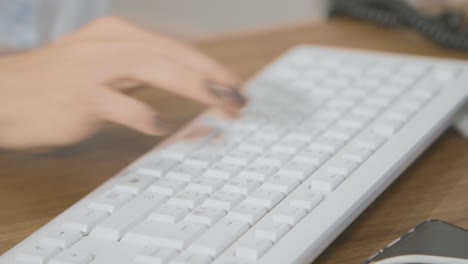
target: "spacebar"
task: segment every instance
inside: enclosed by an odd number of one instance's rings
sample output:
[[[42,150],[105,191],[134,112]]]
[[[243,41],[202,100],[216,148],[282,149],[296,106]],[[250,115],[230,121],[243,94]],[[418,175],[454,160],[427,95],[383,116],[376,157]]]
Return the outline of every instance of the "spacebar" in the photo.
[[[194,242],[189,248],[189,250],[195,252],[203,254],[207,254],[213,257],[215,257],[222,253],[225,249],[235,241],[249,229],[249,225],[247,223],[235,220],[232,220],[224,218],[218,222],[206,232],[196,240]]]
[[[147,216],[149,212],[166,201],[167,196],[146,192],[144,192],[101,223],[91,232],[90,236],[95,237],[117,241],[122,238],[125,233],[132,227]]]

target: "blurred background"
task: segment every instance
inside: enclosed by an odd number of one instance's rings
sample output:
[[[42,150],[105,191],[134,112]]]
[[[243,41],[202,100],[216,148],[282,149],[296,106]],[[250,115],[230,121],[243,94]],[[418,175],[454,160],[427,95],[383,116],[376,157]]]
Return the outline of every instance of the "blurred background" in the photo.
[[[324,20],[327,15],[331,0],[239,0],[235,1],[229,0],[199,0],[195,1],[173,0],[135,0],[131,1],[125,0],[110,0],[111,13],[127,18],[149,28],[181,37],[191,39],[204,38],[239,32],[270,29],[277,27]],[[444,8],[448,5],[459,7],[467,5],[468,0],[406,0],[429,12],[437,12],[439,8]]]
[[[222,35],[228,33],[265,29],[274,27],[320,20],[325,18],[329,0],[235,0],[199,0],[195,1],[173,0],[169,1],[165,0],[111,0],[111,13],[127,18],[149,28],[179,36],[183,38],[196,39]]]
[[[199,0],[195,1],[173,0],[36,0],[0,0],[0,47],[27,48],[34,47],[45,44],[92,21],[97,17],[105,15],[116,15],[127,19],[143,27],[187,40],[196,40],[223,36],[240,32],[266,30],[325,20],[333,0],[236,0]],[[461,10],[460,6],[464,6],[468,10],[468,0],[406,0],[422,9],[432,12],[451,6]]]

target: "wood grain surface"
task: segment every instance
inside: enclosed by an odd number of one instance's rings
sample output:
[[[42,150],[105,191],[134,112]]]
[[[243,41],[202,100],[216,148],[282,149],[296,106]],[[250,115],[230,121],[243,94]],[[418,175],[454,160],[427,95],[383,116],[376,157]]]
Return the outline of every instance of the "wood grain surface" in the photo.
[[[0,151],[0,255],[46,223],[132,161],[143,154],[164,138],[145,136],[118,126],[106,124],[97,135],[77,145],[40,153]],[[360,263],[367,257],[418,223],[429,218],[442,219],[468,229],[468,141],[450,129],[406,171],[360,216],[332,243],[314,263]],[[468,54],[442,49],[424,40],[413,32],[386,28],[345,19],[335,19],[322,24],[300,25],[275,31],[251,33],[227,38],[196,43],[201,50],[218,59],[246,79],[251,76],[263,66],[294,45],[308,43],[444,57],[468,59]],[[205,108],[201,105],[156,89],[147,89],[136,92],[135,96],[155,106],[176,124],[183,125]]]

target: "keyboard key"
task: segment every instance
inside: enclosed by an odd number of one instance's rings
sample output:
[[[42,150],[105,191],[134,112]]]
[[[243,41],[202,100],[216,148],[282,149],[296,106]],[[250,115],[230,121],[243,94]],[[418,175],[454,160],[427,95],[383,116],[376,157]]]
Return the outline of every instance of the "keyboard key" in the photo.
[[[221,260],[220,259],[220,263],[227,264],[251,264],[256,262],[250,260],[244,259],[238,257],[233,254],[228,256],[223,256]]]
[[[261,221],[255,228],[255,235],[257,238],[269,240],[273,242],[276,242],[284,236],[290,229],[289,225],[273,221],[272,219],[269,219],[265,221]]]
[[[309,148],[321,151],[325,151],[330,153],[334,153],[340,149],[345,143],[345,140],[338,138],[334,138],[326,136],[323,136],[315,140],[310,144]]]
[[[392,101],[391,98],[384,96],[373,95],[368,97],[364,100],[364,104],[374,106],[377,108],[382,108],[388,106],[391,102]]]
[[[212,257],[216,257],[222,253],[225,249],[235,241],[243,234],[247,231],[249,227],[248,224],[243,221],[239,221],[225,218],[223,218],[214,225],[209,229],[189,246],[188,251],[194,252],[199,254],[208,255]]]
[[[394,70],[390,67],[372,67],[365,72],[368,74],[377,77],[386,77],[392,75],[393,71]]]
[[[288,153],[274,152],[268,152],[256,160],[256,163],[261,164],[262,164],[274,167],[281,167],[285,165],[292,157],[292,155]]]
[[[164,148],[160,151],[160,156],[166,159],[182,161],[183,160],[191,153],[201,146],[200,145],[199,142],[190,143],[188,142],[186,143],[176,143],[171,145]]]
[[[91,262],[94,258],[92,254],[71,249],[67,249],[58,254],[58,255],[50,260],[49,264],[87,264]]]
[[[199,223],[204,224],[210,226],[217,222],[219,220],[226,215],[225,211],[223,210],[200,206],[191,212],[185,219],[187,221]]]
[[[369,92],[365,89],[360,88],[356,87],[349,87],[349,88],[343,91],[341,95],[346,98],[351,97],[349,98],[359,99],[365,97],[368,93]]]
[[[351,147],[344,149],[342,157],[346,160],[348,160],[353,161],[359,163],[363,163],[368,158],[372,155],[373,151],[372,149],[364,147],[356,146],[351,146]]]
[[[257,135],[255,135],[240,144],[239,144],[238,148],[241,150],[245,151],[261,153],[265,151],[268,147],[270,147],[273,142],[273,140],[266,138],[257,137]]]
[[[150,176],[144,175],[132,175],[121,178],[114,186],[113,189],[116,191],[131,193],[131,194],[136,195],[142,192],[155,181],[155,178]]]
[[[376,150],[387,140],[387,137],[377,134],[373,131],[372,130],[368,130],[360,135],[356,138],[356,144],[357,146],[371,149],[375,151]]]
[[[312,166],[310,163],[300,162],[294,160],[290,162],[284,167],[279,170],[278,175],[297,179],[302,182],[303,181],[313,173],[317,168],[318,167],[312,164]]]
[[[239,142],[226,138],[224,138],[221,134],[220,137],[216,138],[209,142],[205,145],[205,148],[208,148],[221,155],[223,155],[230,152],[230,151],[238,146]]]
[[[43,245],[31,245],[28,247],[23,248],[16,256],[16,261],[20,262],[21,263],[25,263],[38,264],[47,263],[49,260],[60,252],[60,248],[59,247]]]
[[[359,163],[355,161],[349,159],[345,159],[337,158],[333,160],[331,160],[327,165],[327,171],[333,174],[337,174],[345,178],[347,178],[359,165]]]
[[[61,248],[68,248],[82,238],[83,238],[83,234],[79,231],[71,229],[59,228],[57,228],[57,229],[41,237],[40,241],[38,242],[42,245],[46,245],[53,246]]]
[[[240,194],[223,191],[218,191],[218,192],[214,194],[209,198],[207,199],[203,205],[208,207],[217,208],[225,210],[230,210],[236,206],[238,204],[244,199],[244,196]]]
[[[90,203],[89,208],[99,210],[105,211],[111,213],[115,212],[118,209],[133,198],[134,196],[131,194],[123,192],[115,191],[107,191],[102,195],[94,200]]]
[[[154,246],[151,246],[146,249],[144,254],[138,255],[136,257],[133,263],[136,264],[146,264],[167,263],[177,255],[178,253],[177,251],[171,248],[167,248]]]
[[[223,141],[225,142],[229,142],[231,145],[237,145],[241,142],[245,140],[245,138],[251,134],[251,131],[245,130],[235,130],[237,131],[231,130],[224,130],[221,136]]]
[[[393,85],[391,86],[384,86],[375,91],[375,93],[377,96],[381,96],[390,98],[390,100],[393,100],[400,96],[402,92],[403,91],[407,88],[403,86],[397,86]]]
[[[90,235],[94,237],[118,241],[129,229],[140,221],[148,216],[150,212],[167,200],[167,196],[148,192],[144,192],[99,224],[95,228]]]
[[[260,186],[260,182],[250,179],[239,176],[237,176],[228,182],[222,189],[223,191],[228,192],[235,193],[243,195],[247,195],[248,194],[255,189]]]
[[[385,113],[381,118],[393,120],[391,119],[397,120],[403,122],[405,122],[409,120],[412,114],[403,110],[397,109],[391,109]]]
[[[363,71],[361,68],[349,67],[338,68],[338,74],[345,75],[343,76],[355,77],[361,75]]]
[[[249,151],[248,151],[237,149],[224,156],[225,157],[221,160],[224,162],[242,166],[246,166],[247,165],[255,159],[257,158],[258,154],[257,152]]]
[[[266,251],[272,247],[272,243],[268,240],[260,239],[253,237],[243,241],[240,243],[235,251],[235,255],[240,258],[246,259],[254,261],[259,259]]]
[[[263,127],[263,128],[258,131],[256,136],[259,137],[266,139],[272,140],[277,140],[281,137],[287,132],[288,128],[285,126],[283,126],[275,124],[270,124]]]
[[[295,225],[306,216],[307,213],[306,210],[286,204],[283,204],[273,212],[273,221],[280,223],[287,224],[292,226]]]
[[[404,65],[399,69],[402,73],[410,75],[417,76],[421,75],[426,72],[427,68],[424,64],[406,64],[408,65]]]
[[[151,176],[156,177],[161,177],[166,174],[167,170],[168,171],[179,163],[177,160],[167,159],[159,159],[155,160],[152,160],[144,161],[135,165],[136,167],[136,171],[137,173]]]
[[[340,118],[346,111],[346,109],[344,109],[333,107],[328,106],[324,106],[313,116],[319,119],[328,119],[332,121],[334,121]]]
[[[196,179],[187,186],[187,190],[189,190],[206,193],[209,194],[213,193],[222,187],[225,181],[221,179],[217,178],[201,176]]]
[[[334,108],[339,108],[337,109],[345,110],[349,109],[356,103],[355,99],[351,98],[347,98],[347,100],[346,100],[343,98],[338,97],[329,101],[327,104],[327,106]]]
[[[190,243],[204,232],[206,231],[205,225],[191,222],[181,221],[176,224],[172,224],[154,221],[155,220],[144,220],[131,230],[123,237],[122,242],[139,245],[152,245],[171,248],[181,250],[187,247]]]
[[[277,175],[275,175],[263,184],[261,188],[264,189],[282,192],[282,193],[287,194],[288,194],[297,187],[300,183],[301,182],[297,179],[285,176]]]
[[[355,85],[362,88],[368,88],[372,89],[380,86],[381,85],[381,81],[380,78],[367,76],[362,76],[364,77],[359,79],[353,84]]]
[[[331,157],[331,155],[328,151],[318,150],[307,148],[309,149],[305,149],[299,153],[294,157],[292,161],[300,163],[305,163],[317,166],[318,167],[320,166]]]
[[[63,222],[62,227],[77,230],[85,234],[87,234],[93,230],[96,225],[102,221],[108,216],[107,212],[101,210],[91,209],[81,209],[75,210],[70,213]]]
[[[183,219],[190,211],[190,210],[185,207],[182,207],[169,204],[164,204],[149,215],[148,219],[164,222],[175,224],[176,223]]]
[[[305,147],[306,147],[307,143],[306,141],[300,140],[294,140],[288,139],[286,140],[281,140],[271,147],[271,150],[275,152],[294,154],[298,152]]]
[[[218,162],[210,168],[206,169],[208,170],[201,176],[204,176],[223,179],[224,180],[229,180],[238,174],[243,168],[243,166],[227,163],[222,162]]]
[[[250,194],[250,195],[246,197],[245,202],[246,203],[263,207],[269,210],[272,208],[281,201],[284,197],[284,195],[280,192],[264,189],[258,189],[254,191]]]
[[[239,174],[240,177],[242,177],[253,180],[262,182],[266,180],[272,176],[272,175],[278,171],[279,170],[275,167],[270,166],[259,163],[254,163],[252,164]]]
[[[232,124],[233,129],[237,130],[238,129],[252,130],[256,130],[260,128],[262,126],[268,121],[266,117],[258,115],[244,115],[240,117]]]
[[[315,190],[326,193],[332,192],[334,190],[342,183],[344,179],[342,176],[328,172],[321,172],[317,174],[314,174],[310,180],[310,184],[309,188],[313,190]]]
[[[136,255],[143,251],[143,246],[126,243],[123,243],[119,241],[115,241],[102,239],[89,236],[88,235],[71,247],[70,250],[91,254],[94,258],[91,263],[95,264],[100,263],[105,264],[109,263],[116,264],[126,264],[131,263],[134,259]]]
[[[293,207],[301,208],[307,210],[305,211],[309,212],[315,208],[316,206],[322,202],[324,198],[322,194],[312,189],[306,188],[307,189],[302,189],[301,192],[296,193],[291,197],[290,204]]]
[[[199,176],[204,172],[204,169],[199,167],[183,163],[167,172],[166,178],[168,179],[189,182],[193,180]]]
[[[389,137],[394,135],[402,126],[403,122],[396,120],[386,119],[388,120],[380,120],[373,125],[372,128],[375,133],[378,134]]]
[[[412,84],[415,80],[414,77],[410,76],[400,75],[395,75],[391,77],[387,80],[392,84],[394,84],[408,86]]]
[[[306,118],[301,126],[308,127],[313,127],[314,129],[318,129],[322,131],[324,130],[336,120],[336,118],[333,118],[328,115],[323,113],[319,111],[311,116],[311,117]],[[291,133],[297,129],[294,129],[294,130],[289,133]]]
[[[170,204],[182,207],[190,208],[192,209],[199,205],[203,202],[208,198],[208,195],[202,192],[195,191],[189,190],[182,190],[170,198],[168,202]]]
[[[303,124],[291,131],[285,136],[285,140],[295,140],[305,142],[309,142],[315,138],[322,132],[324,128],[319,128],[312,125],[307,124]]]
[[[355,127],[343,126],[338,124],[329,128],[324,134],[325,137],[334,138],[341,140],[347,141],[351,139],[359,130],[359,128]]]
[[[373,118],[377,116],[381,109],[376,107],[375,105],[361,104],[352,110],[351,113],[352,114],[356,116],[361,116],[369,118]]]
[[[164,195],[172,196],[173,195],[184,188],[187,184],[186,182],[179,180],[170,179],[164,178],[160,178],[162,179],[159,179],[152,185],[148,188],[148,191],[161,194]]]
[[[348,115],[346,115],[343,119],[338,122],[337,127],[334,128],[344,128],[349,129],[347,128],[359,130],[360,129],[369,121],[369,118],[367,117],[350,114]],[[358,131],[354,131],[354,133],[356,132]]]
[[[457,71],[453,69],[440,67],[436,67],[438,68],[433,69],[433,74],[436,80],[441,81],[452,81],[456,79],[457,77]]]
[[[266,209],[262,206],[255,205],[246,203],[241,203],[227,214],[226,218],[234,220],[244,221],[250,225],[254,225],[257,221],[267,213]]]
[[[197,167],[206,168],[221,158],[221,156],[215,148],[204,148],[198,151],[197,151],[189,156],[184,162],[185,163],[189,165]]]
[[[431,99],[437,90],[418,88],[420,89],[414,89],[408,92],[407,97],[408,98],[416,100],[419,100],[423,102],[426,102]]]
[[[398,109],[402,109],[402,110],[407,112],[407,113],[412,115],[420,109],[424,103],[424,102],[420,100],[416,100],[408,98],[403,98],[403,99],[395,103],[394,107]]]
[[[197,254],[189,251],[182,251],[177,257],[172,260],[170,264],[208,264],[212,262],[212,258],[206,255],[201,254]]]

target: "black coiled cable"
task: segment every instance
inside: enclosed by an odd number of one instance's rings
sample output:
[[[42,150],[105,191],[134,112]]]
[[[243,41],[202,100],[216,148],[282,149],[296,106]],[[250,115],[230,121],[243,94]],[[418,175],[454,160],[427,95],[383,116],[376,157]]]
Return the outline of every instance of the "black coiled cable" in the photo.
[[[348,16],[363,19],[372,22],[390,26],[409,27],[419,32],[429,39],[447,48],[458,49],[468,51],[468,31],[464,28],[465,24],[463,13],[451,12],[447,12],[436,18],[425,16],[421,14],[414,8],[406,2],[401,0],[335,0],[330,11],[330,16]]]

